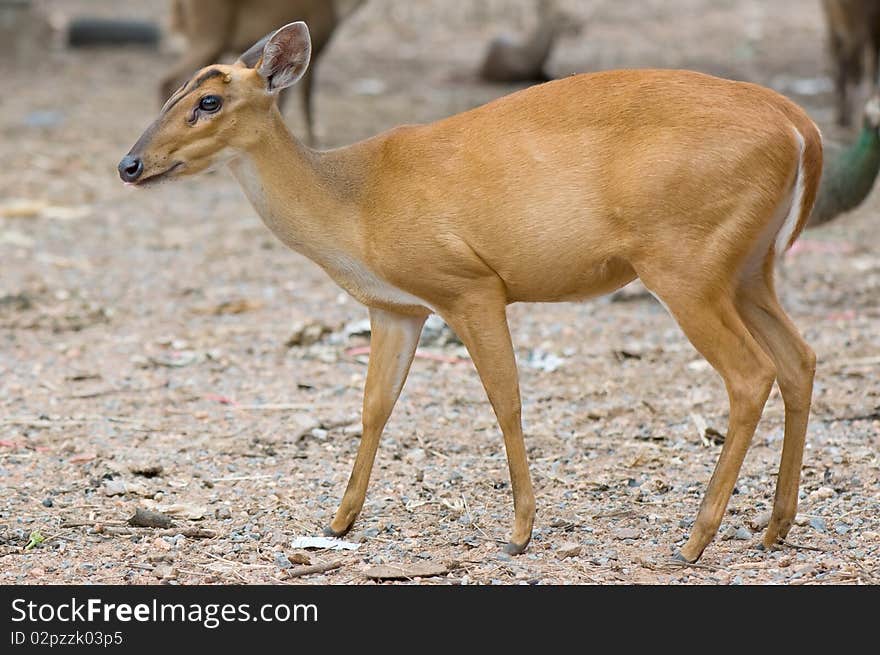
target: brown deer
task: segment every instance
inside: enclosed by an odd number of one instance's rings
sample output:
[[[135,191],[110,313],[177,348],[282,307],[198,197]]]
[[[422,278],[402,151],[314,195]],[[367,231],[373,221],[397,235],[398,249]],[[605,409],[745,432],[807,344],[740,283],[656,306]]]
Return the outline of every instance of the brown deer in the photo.
[[[161,82],[160,88],[161,102],[165,102],[195,71],[216,61],[226,53],[240,53],[278,25],[297,20],[307,21],[310,26],[313,39],[313,59],[317,59],[330,40],[336,27],[365,0],[172,0],[170,28],[184,35],[188,44],[187,49],[180,60]],[[306,126],[306,139],[311,144],[315,144],[312,93],[314,72],[310,71],[303,79],[300,88],[302,108]]]
[[[349,484],[328,533],[346,534],[361,511],[380,438],[409,371],[426,317],[436,312],[454,329],[468,350],[499,421],[507,453],[514,503],[514,521],[508,552],[521,553],[530,541],[536,508],[523,437],[517,367],[506,316],[508,303],[579,300],[606,294],[637,278],[664,303],[689,339],[724,378],[730,403],[728,435],[691,533],[678,557],[694,563],[716,534],[774,380],[779,383],[786,409],[784,441],[773,512],[763,543],[773,548],[785,538],[795,517],[816,358],[778,302],[774,288],[774,262],[800,234],[813,206],[822,166],[821,137],[815,125],[797,105],[767,88],[686,71],[628,70],[575,76],[527,89],[435,123],[400,127],[347,147],[324,152],[308,149],[287,128],[276,105],[277,93],[304,77],[310,60],[309,31],[303,22],[283,27],[232,65],[213,65],[198,72],[172,98],[118,166],[122,180],[138,187],[193,175],[225,161],[268,228],[285,244],[312,259],[371,313],[372,340],[363,407],[363,434]]]
[[[836,121],[842,126],[852,125],[853,103],[851,97],[851,87],[861,85],[866,76],[871,94],[878,91],[878,58],[880,54],[880,0],[822,0],[828,31],[828,46],[833,61],[836,96]]]

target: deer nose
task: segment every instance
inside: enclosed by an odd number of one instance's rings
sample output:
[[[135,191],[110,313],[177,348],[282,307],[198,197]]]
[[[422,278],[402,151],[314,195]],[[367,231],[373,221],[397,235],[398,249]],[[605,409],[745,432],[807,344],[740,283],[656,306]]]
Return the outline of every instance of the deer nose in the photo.
[[[132,183],[138,180],[144,171],[144,165],[142,159],[127,155],[119,162],[118,170],[120,177],[124,182]]]

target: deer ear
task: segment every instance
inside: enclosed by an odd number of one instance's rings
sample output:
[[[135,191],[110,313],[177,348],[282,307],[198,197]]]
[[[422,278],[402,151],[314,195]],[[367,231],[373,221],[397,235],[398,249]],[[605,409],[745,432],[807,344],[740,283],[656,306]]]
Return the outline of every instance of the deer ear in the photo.
[[[262,57],[265,46],[275,33],[272,33],[267,35],[251,47],[237,59],[236,63],[244,66],[253,70],[258,65]]]
[[[275,93],[294,84],[300,80],[307,70],[311,55],[311,40],[307,25],[303,22],[294,22],[283,27],[264,40],[261,56],[253,66],[266,81],[269,93]],[[258,48],[259,42],[239,59],[247,65],[249,59],[254,60],[252,52]]]

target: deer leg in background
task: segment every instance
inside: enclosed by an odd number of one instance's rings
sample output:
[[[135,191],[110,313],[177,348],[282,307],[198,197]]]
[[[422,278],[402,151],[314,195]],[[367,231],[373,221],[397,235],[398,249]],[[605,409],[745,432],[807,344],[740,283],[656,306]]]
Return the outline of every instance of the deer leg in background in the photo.
[[[315,130],[313,114],[313,101],[312,94],[314,74],[311,70],[306,73],[301,82],[300,97],[306,132],[306,142],[311,147],[315,147],[316,143],[314,130]]]
[[[876,95],[880,86],[880,56],[880,35],[873,35],[867,47],[866,64],[866,73],[868,77],[868,91],[870,97]]]
[[[849,92],[849,76],[851,68],[850,63],[842,53],[837,56],[835,83],[837,99],[837,121],[838,125],[846,127],[850,126],[852,122],[852,104]]]
[[[163,104],[194,72],[219,60],[225,49],[231,28],[235,19],[235,11],[232,3],[209,0],[190,0],[180,6],[173,7],[175,14],[175,25],[184,32],[187,42],[187,49],[180,60],[173,66],[160,83],[160,103]]]

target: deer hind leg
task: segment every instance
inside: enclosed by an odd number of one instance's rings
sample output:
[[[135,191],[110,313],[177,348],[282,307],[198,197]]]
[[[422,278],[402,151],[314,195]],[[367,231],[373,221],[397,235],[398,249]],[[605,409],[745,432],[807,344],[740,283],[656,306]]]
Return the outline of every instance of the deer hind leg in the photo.
[[[708,288],[698,291],[680,284],[681,279],[696,279],[692,276],[669,277],[670,268],[666,268],[660,276],[639,272],[646,286],[664,302],[690,341],[723,378],[729,396],[730,410],[727,437],[699,510],[691,535],[677,558],[695,563],[717,532],[776,375],[773,363],[746,327],[737,310],[731,293],[724,288]]]
[[[772,359],[777,370],[777,379],[785,407],[785,421],[783,449],[772,516],[764,540],[764,547],[773,548],[787,536],[796,515],[801,469],[811,402],[816,361],[815,354],[803,339],[779,303],[774,289],[773,276],[773,255],[772,250],[764,262],[762,269],[743,279],[735,297],[738,310],[750,332]]]

